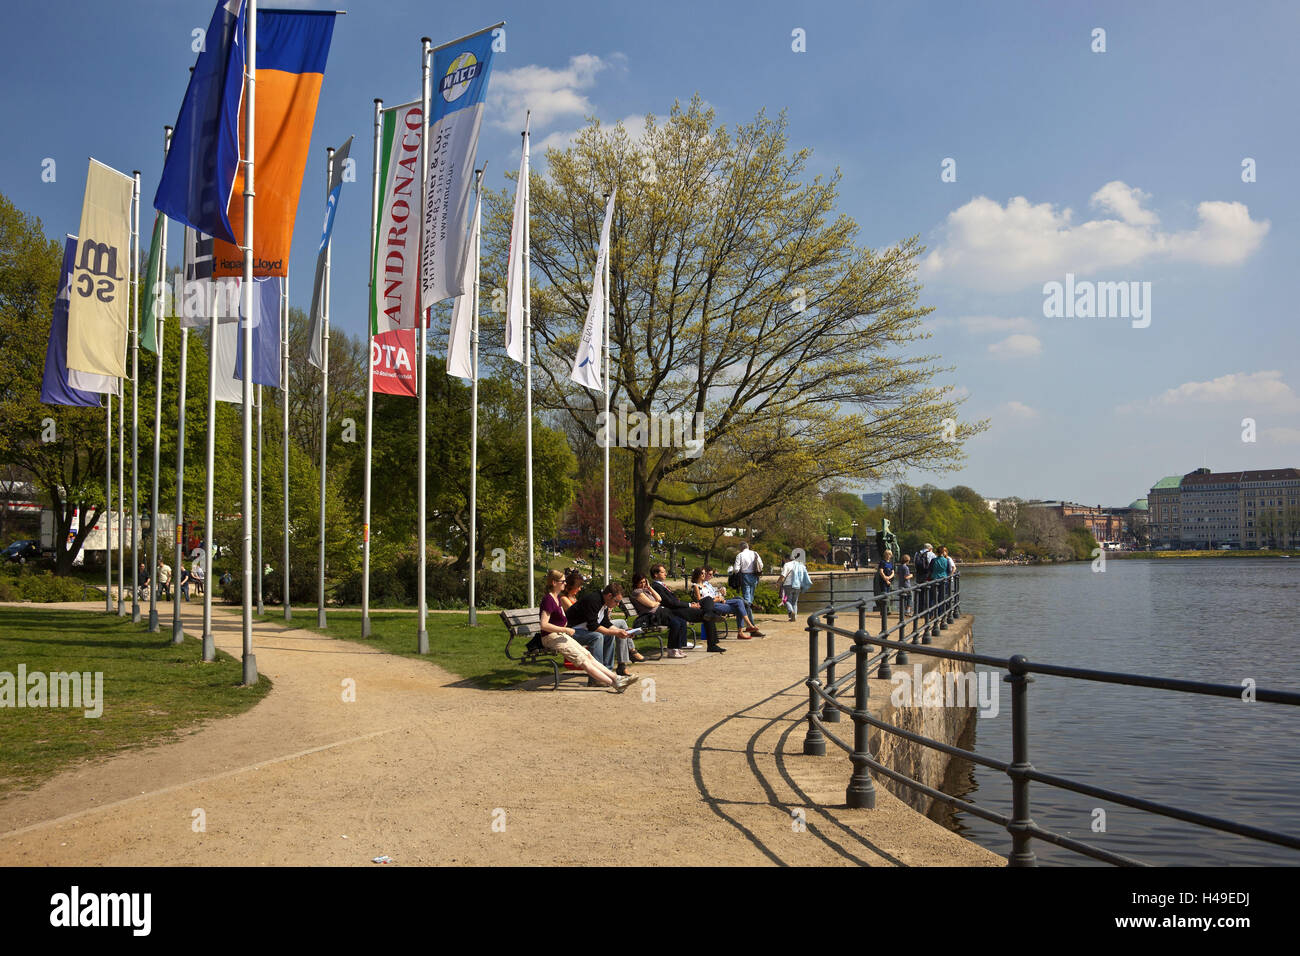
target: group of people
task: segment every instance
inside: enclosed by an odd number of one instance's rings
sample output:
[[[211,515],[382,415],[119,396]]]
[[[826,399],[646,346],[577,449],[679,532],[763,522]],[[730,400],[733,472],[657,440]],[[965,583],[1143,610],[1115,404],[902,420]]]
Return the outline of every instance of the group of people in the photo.
[[[173,583],[173,570],[161,556],[157,561],[156,578],[159,599],[170,600],[172,596],[172,586],[175,582],[177,594],[187,599],[192,586],[197,594],[202,594],[205,577],[202,558],[197,556],[192,562],[191,568],[187,569],[182,563]],[[141,596],[147,598],[152,579],[146,562],[141,562],[138,569],[138,582]]]
[[[717,622],[732,614],[736,618],[740,640],[765,636],[752,617],[753,592],[762,570],[761,558],[745,545],[731,568],[739,576],[740,593],[727,597],[727,587],[713,584],[715,569],[706,565],[692,571],[690,582],[690,601],[679,597],[668,583],[668,568],[662,563],[653,564],[649,575],[635,575],[629,597],[635,614],[632,628],[623,616],[615,617],[625,594],[622,584],[612,581],[598,591],[581,592],[588,579],[577,569],[548,571],[540,611],[541,643],[548,650],[562,654],[568,667],[587,672],[589,686],[602,686],[619,694],[638,678],[627,669],[644,658],[635,648],[634,638],[644,627],[661,626],[668,630],[667,659],[682,659],[696,646],[690,639],[690,624],[700,625],[708,653],[726,653],[719,641]]]
[[[873,575],[873,595],[885,595],[894,590],[900,590],[931,581],[943,581],[956,573],[956,562],[949,554],[947,546],[941,546],[937,553],[928,541],[914,557],[905,554],[901,555],[899,561],[895,565],[892,550],[886,549]],[[911,592],[900,595],[905,611],[911,607]],[[882,598],[876,602],[878,611],[885,609],[888,599]],[[918,603],[918,610],[923,610],[924,606]]]

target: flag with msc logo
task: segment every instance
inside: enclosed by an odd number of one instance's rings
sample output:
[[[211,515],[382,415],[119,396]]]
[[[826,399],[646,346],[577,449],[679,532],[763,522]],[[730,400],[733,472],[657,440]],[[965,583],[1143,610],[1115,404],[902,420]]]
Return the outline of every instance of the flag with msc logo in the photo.
[[[243,129],[246,3],[240,0],[218,2],[184,97],[154,203],[161,212],[215,238],[214,276],[242,275],[243,255],[234,243],[242,241],[244,170],[239,161],[243,152]],[[295,217],[335,16],[333,12],[259,9],[257,19],[255,170],[257,213],[254,219],[254,276],[286,275]]]
[[[424,211],[422,259],[422,302],[427,306],[464,293],[463,266],[470,195],[473,186],[476,149],[493,54],[494,35],[486,31],[434,52],[431,116],[427,136],[427,207]]]
[[[126,378],[125,353],[129,324],[128,291],[133,179],[91,158],[80,224],[78,250],[71,281],[68,328],[67,368],[94,374]]]

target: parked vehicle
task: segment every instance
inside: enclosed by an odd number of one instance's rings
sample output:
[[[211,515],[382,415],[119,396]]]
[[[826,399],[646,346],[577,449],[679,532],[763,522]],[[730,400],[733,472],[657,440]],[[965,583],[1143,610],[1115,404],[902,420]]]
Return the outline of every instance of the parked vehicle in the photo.
[[[1,553],[5,561],[22,565],[39,560],[43,556],[38,540],[27,539],[13,542]]]

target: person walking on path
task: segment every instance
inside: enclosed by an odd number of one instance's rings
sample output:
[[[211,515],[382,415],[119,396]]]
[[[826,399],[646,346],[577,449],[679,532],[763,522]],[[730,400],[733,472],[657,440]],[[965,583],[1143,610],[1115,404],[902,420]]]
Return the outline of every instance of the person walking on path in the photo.
[[[575,639],[576,629],[570,626],[564,612],[559,603],[558,596],[564,581],[564,575],[555,570],[549,570],[546,577],[547,591],[543,598],[540,609],[541,640],[544,647],[549,651],[562,653],[566,660],[571,660],[588,674],[590,685],[604,686],[616,693],[622,693],[631,682],[633,678],[617,675],[595,659],[592,654]]]
[[[754,591],[763,570],[763,563],[758,553],[750,548],[747,542],[741,541],[741,550],[736,557],[731,570],[741,575],[741,596],[747,605],[752,605],[754,601]]]
[[[689,603],[681,600],[667,585],[667,568],[662,564],[657,564],[651,567],[652,576],[651,585],[663,604],[670,612],[690,622],[701,622],[709,652],[724,653],[725,649],[719,645],[716,624],[721,615],[716,612],[712,598],[705,598],[698,602]]]
[[[805,565],[798,557],[803,549],[796,549],[790,556],[789,560],[782,566],[780,574],[780,585],[783,602],[787,609],[789,622],[795,621],[798,611],[798,600],[801,592],[811,588],[812,582]]]

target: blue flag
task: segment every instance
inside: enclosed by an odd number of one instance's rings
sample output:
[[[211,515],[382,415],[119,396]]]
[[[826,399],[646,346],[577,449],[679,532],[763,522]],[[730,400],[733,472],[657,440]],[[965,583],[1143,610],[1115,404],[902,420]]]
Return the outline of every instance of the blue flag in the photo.
[[[317,368],[323,368],[323,346],[325,271],[326,254],[331,235],[353,137],[350,136],[334,155],[329,180],[329,192],[321,242],[319,247],[310,313],[310,340],[308,361]]]
[[[256,277],[254,281],[253,297],[252,338],[253,357],[252,380],[254,384],[275,388],[279,387],[281,330],[280,325],[280,299],[283,279],[276,277]],[[234,378],[241,383],[243,378],[243,337],[241,333],[237,340]]]
[[[237,241],[232,230],[228,210],[239,162],[239,108],[243,96],[245,0],[218,0],[182,103],[154,202],[155,209],[199,231],[233,243]]]
[[[102,404],[97,393],[79,390],[68,384],[67,352],[68,319],[71,279],[77,248],[77,239],[70,235],[66,237],[59,289],[54,304],[41,392],[41,401],[46,404],[88,407],[97,407]]]

